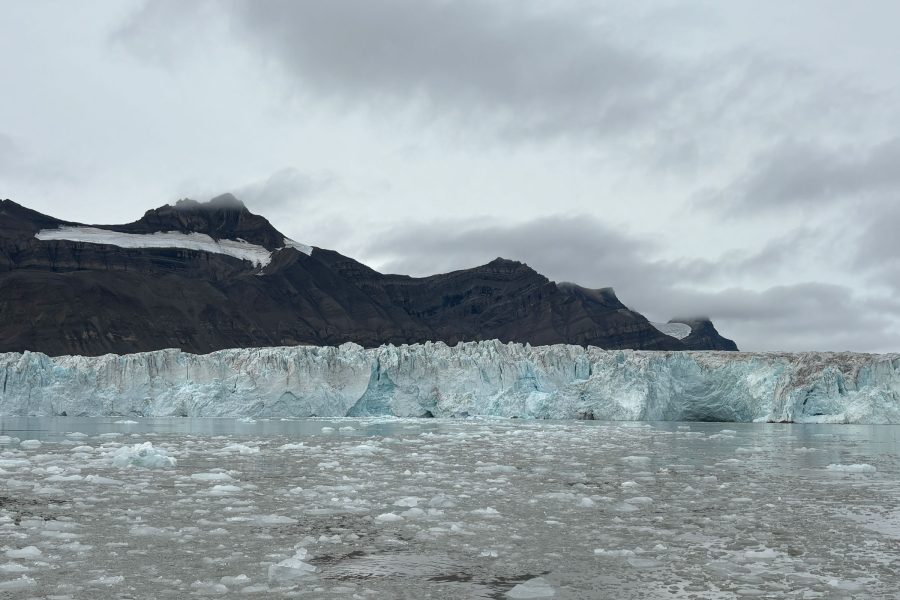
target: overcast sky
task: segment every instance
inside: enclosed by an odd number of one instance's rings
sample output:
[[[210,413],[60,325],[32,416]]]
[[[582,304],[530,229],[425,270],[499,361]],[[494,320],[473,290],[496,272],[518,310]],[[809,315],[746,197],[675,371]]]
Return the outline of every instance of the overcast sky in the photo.
[[[292,239],[346,253],[382,271],[422,275],[483,264],[498,256],[521,260],[554,280],[615,289],[622,302],[656,320],[706,314],[743,349],[900,351],[900,35],[900,4],[894,0],[695,1],[361,0],[84,1],[7,0],[0,5],[0,77],[0,196],[67,220],[95,223],[132,222],[146,210],[187,196],[202,200],[230,190]]]

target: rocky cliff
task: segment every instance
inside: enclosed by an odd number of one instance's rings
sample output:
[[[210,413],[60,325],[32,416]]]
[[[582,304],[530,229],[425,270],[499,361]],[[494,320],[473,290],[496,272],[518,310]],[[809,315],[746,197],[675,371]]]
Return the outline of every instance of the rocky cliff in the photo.
[[[500,258],[478,267],[422,278],[383,274],[337,252],[307,246],[287,238],[265,219],[228,194],[205,204],[187,200],[149,211],[136,222],[120,225],[85,225],[58,220],[6,200],[0,203],[0,351],[40,351],[51,355],[141,352],[173,347],[200,353],[235,347],[359,344],[370,348],[385,343],[459,342],[495,339],[543,345],[559,343],[657,350],[717,349],[734,344],[715,333],[686,341],[665,334],[620,302],[611,289],[593,290],[570,284],[556,284],[523,263]]]

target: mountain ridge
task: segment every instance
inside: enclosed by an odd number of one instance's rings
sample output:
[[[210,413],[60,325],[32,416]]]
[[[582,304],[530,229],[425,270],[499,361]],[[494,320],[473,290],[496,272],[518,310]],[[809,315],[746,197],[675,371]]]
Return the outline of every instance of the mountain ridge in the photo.
[[[662,333],[640,314],[627,308],[609,287],[593,290],[569,283],[555,283],[522,262],[500,257],[481,266],[423,277],[381,273],[339,252],[295,243],[229,193],[204,203],[187,199],[146,211],[142,219],[122,225],[87,225],[56,219],[7,200],[0,203],[0,315],[0,351],[37,350],[51,355],[125,353],[175,347],[198,354],[233,347],[297,345],[335,345],[351,341],[365,346],[442,341],[449,344],[492,339],[538,345],[566,343],[604,347],[665,350],[736,349],[734,343],[721,337],[709,321],[694,328],[704,333],[686,342]]]

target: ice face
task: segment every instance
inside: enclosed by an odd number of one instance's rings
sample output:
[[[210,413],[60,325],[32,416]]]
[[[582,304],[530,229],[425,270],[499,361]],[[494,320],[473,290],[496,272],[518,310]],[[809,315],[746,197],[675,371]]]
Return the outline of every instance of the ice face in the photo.
[[[564,345],[535,347],[491,341],[446,346],[442,343],[368,349],[359,346],[232,349],[201,356],[170,350],[124,355],[50,357],[32,352],[0,354],[0,415],[76,415],[260,417],[357,416],[489,416],[604,420],[771,421],[860,423],[900,423],[900,358],[897,354],[682,352],[613,351]]]

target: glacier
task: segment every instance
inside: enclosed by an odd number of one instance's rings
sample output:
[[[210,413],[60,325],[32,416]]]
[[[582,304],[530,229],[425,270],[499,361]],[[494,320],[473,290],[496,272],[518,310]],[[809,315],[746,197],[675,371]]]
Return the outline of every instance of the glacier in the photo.
[[[172,349],[124,355],[50,357],[37,352],[0,353],[0,415],[255,417],[330,417],[351,416],[448,417],[487,416],[527,418],[668,421],[900,423],[900,354],[741,352],[669,352],[613,350],[567,345],[535,346],[484,340],[448,346],[441,342],[366,349],[350,342],[337,347],[303,346],[222,350],[201,356]]]

